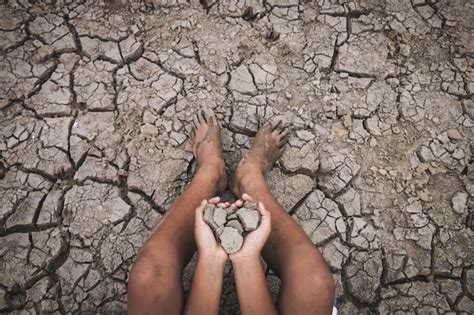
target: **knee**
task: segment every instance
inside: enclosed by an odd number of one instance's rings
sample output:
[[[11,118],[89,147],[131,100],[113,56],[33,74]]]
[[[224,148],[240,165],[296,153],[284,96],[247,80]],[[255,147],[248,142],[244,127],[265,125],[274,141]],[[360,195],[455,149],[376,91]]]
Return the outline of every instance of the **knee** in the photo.
[[[318,292],[319,297],[326,299],[331,302],[333,301],[335,292],[335,283],[331,273],[329,272],[318,270],[312,269],[307,276],[309,288],[310,287],[314,288],[314,292]]]
[[[315,251],[309,256],[308,269],[308,278],[312,286],[317,289],[321,292],[327,292],[333,299],[335,288],[335,283],[331,272],[327,264],[322,255]]]
[[[141,296],[146,292],[147,295],[153,295],[156,300],[170,292],[174,285],[176,281],[174,281],[177,273],[174,271],[174,267],[170,266],[153,252],[144,247],[139,253],[136,258],[129,274],[128,287],[129,296],[133,296],[134,292],[138,292]]]
[[[335,291],[335,284],[329,269],[324,264],[322,267],[318,260],[310,257],[301,258],[299,263],[295,262],[293,272],[284,275],[282,279],[282,285],[277,303],[278,308],[281,314],[331,314]]]
[[[130,272],[128,281],[129,293],[133,293],[134,290],[137,289],[144,292],[154,287],[159,287],[158,280],[160,272],[159,268],[150,256],[142,250],[137,256],[133,264]],[[154,292],[156,290],[150,290]]]
[[[309,271],[304,278],[299,281],[299,289],[294,292],[291,301],[287,301],[287,303],[292,305],[288,310],[292,311],[283,311],[282,314],[291,314],[295,311],[302,314],[330,314],[331,312],[334,299],[335,289],[334,281],[331,274],[322,273],[316,270]]]
[[[305,288],[304,290],[307,294],[303,293],[302,295],[303,299],[306,296],[308,304],[312,301],[325,301],[332,305],[335,292],[335,283],[331,272],[323,257],[314,249],[312,251],[308,251],[305,257],[300,257],[300,262],[298,268],[299,270],[297,278],[299,278],[299,283]],[[306,290],[306,288],[313,288],[310,290]]]

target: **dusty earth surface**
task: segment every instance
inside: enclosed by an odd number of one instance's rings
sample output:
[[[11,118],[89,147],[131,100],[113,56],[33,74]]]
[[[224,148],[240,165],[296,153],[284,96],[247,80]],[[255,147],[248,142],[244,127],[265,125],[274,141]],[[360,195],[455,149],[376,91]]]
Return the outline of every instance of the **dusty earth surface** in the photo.
[[[114,1],[47,1],[39,5],[24,1],[0,1],[0,82],[0,312],[121,312],[126,310],[126,286],[129,267],[150,230],[191,179],[195,166],[188,134],[193,114],[204,105],[214,109],[222,124],[224,152],[229,172],[233,170],[262,122],[275,115],[282,115],[293,131],[287,150],[267,177],[274,193],[291,215],[298,221],[327,259],[337,284],[338,302],[341,314],[388,313],[472,313],[474,309],[474,268],[473,215],[474,193],[473,135],[474,47],[473,32],[474,6],[471,1],[402,0],[398,1],[344,0],[166,0],[126,2]],[[221,313],[232,314],[239,312],[230,268],[226,270]],[[268,282],[275,296],[280,280],[268,270]],[[189,287],[192,265],[185,272],[185,287]]]

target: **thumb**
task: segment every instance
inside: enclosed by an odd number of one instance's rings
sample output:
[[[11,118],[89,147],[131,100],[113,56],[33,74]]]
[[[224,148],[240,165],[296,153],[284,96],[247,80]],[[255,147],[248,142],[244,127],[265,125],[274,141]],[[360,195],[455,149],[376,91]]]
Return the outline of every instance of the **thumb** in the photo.
[[[208,200],[203,200],[200,205],[200,206],[196,208],[195,213],[195,223],[198,224],[202,222],[203,220],[203,212],[205,205],[206,207],[207,201]]]
[[[270,226],[271,222],[271,216],[270,212],[266,209],[263,203],[263,202],[259,201],[258,204],[259,211],[261,215],[261,222],[260,224],[264,227]]]

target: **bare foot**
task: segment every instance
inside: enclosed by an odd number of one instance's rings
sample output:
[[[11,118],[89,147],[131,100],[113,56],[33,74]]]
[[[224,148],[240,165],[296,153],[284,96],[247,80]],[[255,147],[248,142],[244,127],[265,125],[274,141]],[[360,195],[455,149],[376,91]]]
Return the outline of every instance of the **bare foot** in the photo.
[[[217,175],[218,179],[216,184],[217,188],[217,192],[221,192],[225,190],[227,186],[227,180],[224,161],[222,157],[222,153],[220,135],[220,128],[215,115],[210,109],[199,110],[195,116],[193,122],[194,126],[192,132],[192,147],[194,155],[198,163],[198,171],[202,169],[213,174]]]
[[[274,163],[282,154],[284,146],[288,139],[288,134],[282,127],[282,122],[281,118],[274,118],[269,121],[258,130],[253,143],[250,149],[240,162],[235,172],[235,174],[231,189],[237,197],[245,193],[244,187],[246,182],[251,180],[257,176],[262,176],[272,167]]]

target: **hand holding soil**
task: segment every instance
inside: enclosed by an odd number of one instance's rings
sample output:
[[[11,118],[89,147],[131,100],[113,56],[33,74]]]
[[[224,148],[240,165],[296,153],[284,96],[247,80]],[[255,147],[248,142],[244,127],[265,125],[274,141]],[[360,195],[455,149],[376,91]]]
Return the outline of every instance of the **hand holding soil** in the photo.
[[[260,254],[270,234],[271,230],[271,216],[269,211],[267,210],[262,202],[258,202],[258,213],[260,218],[258,227],[254,230],[246,235],[244,239],[243,245],[240,250],[235,253],[229,255],[230,259],[234,261],[244,258],[253,257],[260,257]],[[243,193],[242,199],[246,200],[244,205],[246,205],[250,202],[255,204],[249,195]]]
[[[195,226],[194,233],[198,254],[201,256],[211,256],[215,257],[219,259],[227,260],[228,255],[222,246],[217,242],[211,229],[208,224],[205,223],[203,219],[203,210],[209,206],[216,207],[223,209],[228,207],[228,203],[219,203],[220,199],[219,197],[215,197],[208,200],[203,200],[200,206],[196,208],[195,217]]]
[[[256,204],[248,195],[244,194],[242,200],[237,201],[229,207],[227,204],[207,203],[202,210],[198,211],[204,221],[208,226],[207,231],[213,230],[215,237],[214,241],[218,240],[225,252],[231,255],[231,259],[246,256],[259,256],[262,249],[268,237],[270,230],[270,219],[269,214],[264,207],[262,203]],[[198,216],[196,220],[201,220]]]

